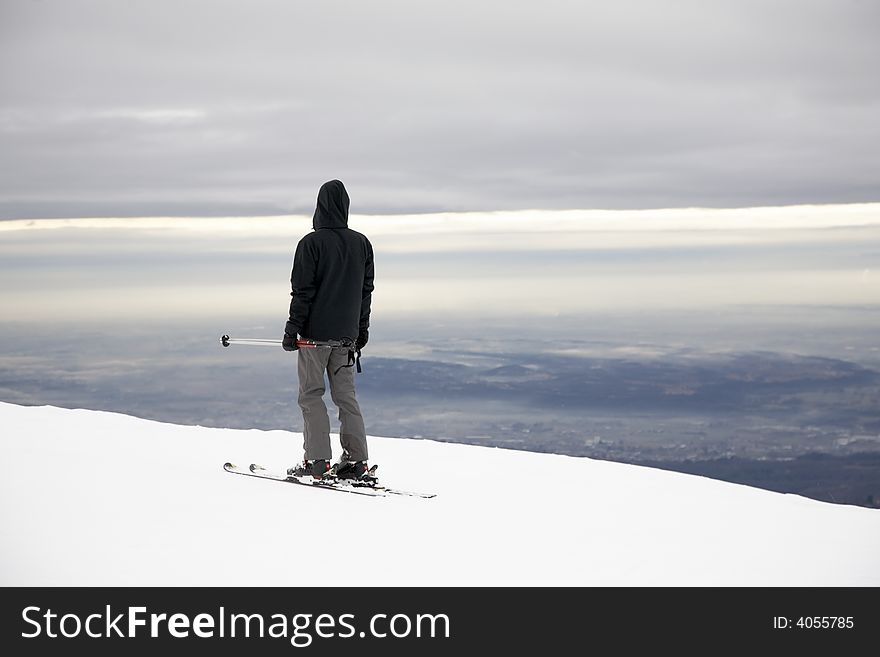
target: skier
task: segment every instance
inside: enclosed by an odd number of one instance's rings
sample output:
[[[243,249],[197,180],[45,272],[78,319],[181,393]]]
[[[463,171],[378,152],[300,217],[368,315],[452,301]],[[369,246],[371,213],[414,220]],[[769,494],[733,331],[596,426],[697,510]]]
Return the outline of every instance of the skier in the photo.
[[[313,231],[302,238],[296,247],[291,278],[291,302],[282,345],[285,351],[298,351],[298,402],[304,418],[304,458],[302,463],[288,470],[288,475],[352,479],[367,479],[371,477],[367,463],[368,453],[364,422],[356,396],[352,365],[369,338],[369,322],[374,273],[372,245],[365,235],[348,228],[349,197],[342,181],[332,180],[320,186],[313,221]],[[340,439],[343,451],[339,461],[331,466],[330,422],[323,398],[325,390],[325,371],[329,381],[332,400],[339,409]],[[297,348],[297,334],[301,339],[334,343],[312,348]]]

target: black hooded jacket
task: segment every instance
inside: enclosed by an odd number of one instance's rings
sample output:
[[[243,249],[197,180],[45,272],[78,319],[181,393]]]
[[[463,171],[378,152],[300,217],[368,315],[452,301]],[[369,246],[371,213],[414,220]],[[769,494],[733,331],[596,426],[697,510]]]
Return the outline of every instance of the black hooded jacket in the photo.
[[[319,191],[313,221],[313,231],[302,238],[296,247],[291,278],[292,297],[286,331],[290,334],[313,340],[357,339],[358,335],[369,327],[370,310],[374,273],[372,246],[366,236],[348,228],[349,197],[342,182],[337,179],[323,184]]]

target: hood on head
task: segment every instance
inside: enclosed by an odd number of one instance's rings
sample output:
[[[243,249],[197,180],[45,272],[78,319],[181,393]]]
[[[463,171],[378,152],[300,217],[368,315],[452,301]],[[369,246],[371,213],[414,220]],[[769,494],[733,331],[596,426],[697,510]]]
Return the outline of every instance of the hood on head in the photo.
[[[342,228],[347,227],[349,208],[349,197],[343,183],[338,180],[332,180],[323,184],[318,192],[317,204],[313,219],[313,229],[328,228]]]

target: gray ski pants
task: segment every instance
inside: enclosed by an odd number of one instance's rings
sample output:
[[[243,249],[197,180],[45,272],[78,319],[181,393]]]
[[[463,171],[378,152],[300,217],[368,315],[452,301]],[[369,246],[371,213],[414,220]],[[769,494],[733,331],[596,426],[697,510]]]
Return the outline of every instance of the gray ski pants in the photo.
[[[331,397],[339,412],[341,446],[350,459],[356,461],[367,461],[368,453],[364,423],[355,392],[354,367],[340,367],[348,364],[348,348],[322,346],[313,348],[302,348],[297,351],[299,388],[298,402],[303,414],[305,460],[331,459],[330,422],[323,396],[325,392],[325,371],[330,384]]]

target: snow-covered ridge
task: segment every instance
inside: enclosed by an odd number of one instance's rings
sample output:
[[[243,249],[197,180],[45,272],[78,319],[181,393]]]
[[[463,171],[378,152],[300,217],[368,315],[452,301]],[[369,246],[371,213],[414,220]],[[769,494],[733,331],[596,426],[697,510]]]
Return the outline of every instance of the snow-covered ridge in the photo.
[[[4,531],[1,585],[683,585],[791,585],[880,586],[880,511],[837,505],[676,473],[597,460],[424,441],[370,438],[372,462],[380,464],[379,476],[388,486],[437,492],[437,499],[359,497],[230,475],[221,470],[225,461],[288,465],[300,457],[302,434],[280,431],[215,429],[159,423],[113,413],[0,404],[0,427],[5,464],[0,503]]]

